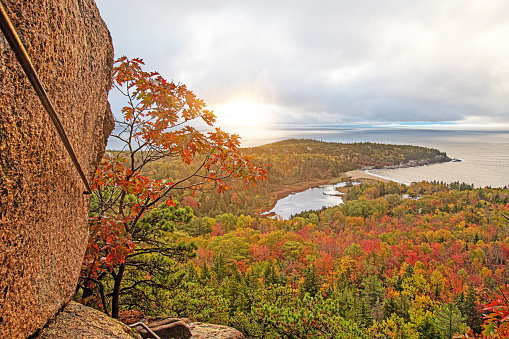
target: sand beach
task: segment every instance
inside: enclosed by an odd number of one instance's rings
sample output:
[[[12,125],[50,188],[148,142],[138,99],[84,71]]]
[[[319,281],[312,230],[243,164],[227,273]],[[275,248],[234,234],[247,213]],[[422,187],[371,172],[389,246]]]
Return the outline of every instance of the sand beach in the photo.
[[[345,173],[350,179],[354,181],[368,182],[377,182],[375,181],[389,182],[389,180],[385,178],[377,177],[379,176],[372,175],[361,170],[354,170]]]

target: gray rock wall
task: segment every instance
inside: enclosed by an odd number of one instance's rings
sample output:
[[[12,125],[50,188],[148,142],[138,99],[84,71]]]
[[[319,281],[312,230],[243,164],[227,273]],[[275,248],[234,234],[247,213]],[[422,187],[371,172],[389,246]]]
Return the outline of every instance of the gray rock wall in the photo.
[[[49,118],[35,94],[2,34],[0,32],[0,338],[25,338],[43,326],[71,297],[75,288],[87,240],[87,214],[90,196],[82,194],[84,186]],[[106,140],[113,127],[113,120],[107,101],[107,94],[111,84],[113,50],[109,33],[93,0],[2,0],[57,111],[86,176],[91,180],[104,149]]]

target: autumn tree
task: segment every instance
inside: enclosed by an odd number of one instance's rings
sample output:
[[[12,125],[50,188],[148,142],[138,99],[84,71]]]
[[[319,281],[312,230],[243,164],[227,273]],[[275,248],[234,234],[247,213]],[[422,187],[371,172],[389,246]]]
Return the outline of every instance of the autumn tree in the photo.
[[[121,146],[118,150],[107,152],[100,164],[93,182],[93,195],[90,216],[90,238],[80,277],[83,301],[87,302],[98,291],[101,296],[100,303],[106,312],[110,309],[114,318],[118,318],[121,295],[134,293],[149,300],[154,297],[151,288],[169,289],[178,282],[179,278],[170,279],[162,267],[175,264],[192,255],[193,245],[172,243],[171,232],[176,224],[188,222],[192,214],[191,207],[182,208],[171,199],[175,191],[186,190],[190,192],[215,190],[221,193],[229,189],[228,183],[232,181],[242,181],[253,184],[266,178],[266,170],[253,164],[252,159],[242,154],[239,149],[240,143],[238,135],[226,133],[214,127],[215,117],[212,111],[184,85],[167,81],[157,73],[143,71],[143,60],[123,57],[116,61],[113,73],[113,86],[125,99],[126,104],[117,117],[115,130],[112,136]],[[183,168],[162,180],[151,179],[143,173],[147,165],[163,159],[180,159]],[[205,126],[211,132],[202,132],[198,126]]]

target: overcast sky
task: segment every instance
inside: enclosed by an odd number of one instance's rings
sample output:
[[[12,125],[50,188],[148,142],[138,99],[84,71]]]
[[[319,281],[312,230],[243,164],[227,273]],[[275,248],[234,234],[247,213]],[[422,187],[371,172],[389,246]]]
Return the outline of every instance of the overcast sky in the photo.
[[[250,123],[383,124],[414,122],[454,122],[466,124],[491,123],[509,124],[509,1],[501,0],[426,0],[420,1],[398,0],[292,0],[180,0],[95,0],[111,32],[116,56],[138,57],[144,59],[148,70],[157,70],[165,77],[185,84],[207,103],[221,117],[237,123],[242,116]]]

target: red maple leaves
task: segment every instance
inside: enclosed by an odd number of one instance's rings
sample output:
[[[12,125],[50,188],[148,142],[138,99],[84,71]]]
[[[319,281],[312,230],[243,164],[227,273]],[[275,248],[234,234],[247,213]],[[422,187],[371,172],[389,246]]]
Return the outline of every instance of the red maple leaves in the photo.
[[[200,121],[211,127],[215,121],[214,113],[207,109],[204,102],[187,89],[185,85],[169,82],[156,72],[147,72],[142,69],[143,60],[123,57],[116,61],[113,73],[113,86],[126,98],[126,105],[121,109],[122,117],[116,120],[115,132],[110,136],[122,145],[117,151],[109,151],[100,164],[93,182],[93,193],[90,224],[90,238],[81,274],[82,280],[88,285],[99,282],[109,272],[113,277],[118,291],[122,278],[124,263],[137,247],[131,236],[137,231],[137,223],[145,213],[163,202],[168,206],[176,207],[171,194],[176,190],[216,190],[221,193],[229,189],[228,180],[241,180],[253,184],[267,178],[267,171],[262,167],[254,165],[251,158],[243,155],[240,150],[240,139],[238,135],[226,133],[217,128],[207,133],[200,131],[192,121]],[[191,169],[174,174],[177,178],[165,180],[154,180],[143,174],[146,165],[164,158],[171,159],[178,158]],[[113,308],[119,308],[114,294]]]

